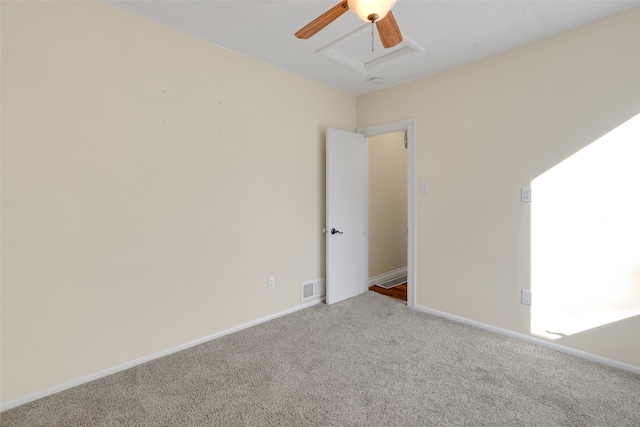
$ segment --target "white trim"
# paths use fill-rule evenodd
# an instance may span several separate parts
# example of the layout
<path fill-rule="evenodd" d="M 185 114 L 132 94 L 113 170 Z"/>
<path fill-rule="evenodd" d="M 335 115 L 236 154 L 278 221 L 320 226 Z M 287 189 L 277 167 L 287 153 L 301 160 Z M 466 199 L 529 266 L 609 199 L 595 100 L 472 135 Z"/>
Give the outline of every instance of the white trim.
<path fill-rule="evenodd" d="M 318 298 L 317 300 L 291 308 L 287 310 L 264 317 L 211 335 L 149 355 L 100 371 L 69 381 L 14 399 L 0 403 L 0 412 L 14 408 L 22 405 L 57 393 L 116 373 L 159 358 L 190 348 L 227 335 L 295 312 L 323 302 L 324 298 Z"/>
<path fill-rule="evenodd" d="M 391 271 L 369 278 L 369 286 L 384 282 L 403 276 L 407 274 L 407 266 Z"/>
<path fill-rule="evenodd" d="M 408 202 L 408 230 L 407 253 L 407 306 L 415 309 L 416 301 L 417 247 L 417 235 L 416 172 L 416 155 L 417 146 L 416 141 L 417 137 L 416 132 L 416 119 L 410 119 L 377 126 L 358 129 L 356 131 L 368 137 L 402 131 L 407 131 L 408 146 L 407 182 Z"/>
<path fill-rule="evenodd" d="M 570 355 L 598 363 L 619 369 L 631 372 L 640 376 L 640 367 L 611 359 L 551 342 L 542 339 L 500 328 L 455 315 L 433 309 L 422 306 L 416 305 L 415 310 L 476 327 L 502 335 L 510 337 L 544 347 Z"/>

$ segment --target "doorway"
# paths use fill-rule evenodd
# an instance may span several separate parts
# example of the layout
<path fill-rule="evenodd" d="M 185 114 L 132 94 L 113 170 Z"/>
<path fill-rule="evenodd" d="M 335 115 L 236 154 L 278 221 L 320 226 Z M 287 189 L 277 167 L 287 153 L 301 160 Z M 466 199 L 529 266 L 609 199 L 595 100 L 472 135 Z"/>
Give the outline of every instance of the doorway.
<path fill-rule="evenodd" d="M 408 207 L 407 174 L 408 154 L 407 131 L 402 131 L 372 136 L 367 139 L 368 159 L 368 262 L 369 290 L 405 301 L 407 300 L 407 242 L 408 234 L 407 213 Z"/>
<path fill-rule="evenodd" d="M 391 134 L 397 134 L 401 136 L 402 140 L 403 150 L 406 142 L 406 151 L 404 152 L 406 157 L 406 173 L 405 177 L 406 181 L 406 198 L 404 198 L 406 205 L 406 242 L 406 275 L 407 305 L 410 309 L 415 307 L 416 293 L 416 181 L 416 124 L 415 119 L 411 119 L 403 121 L 391 123 L 384 125 L 358 129 L 358 133 L 363 134 L 367 139 L 367 145 L 370 149 L 369 142 L 370 139 L 377 136 L 383 136 Z M 367 224 L 371 220 L 370 216 L 371 212 L 368 212 Z"/>

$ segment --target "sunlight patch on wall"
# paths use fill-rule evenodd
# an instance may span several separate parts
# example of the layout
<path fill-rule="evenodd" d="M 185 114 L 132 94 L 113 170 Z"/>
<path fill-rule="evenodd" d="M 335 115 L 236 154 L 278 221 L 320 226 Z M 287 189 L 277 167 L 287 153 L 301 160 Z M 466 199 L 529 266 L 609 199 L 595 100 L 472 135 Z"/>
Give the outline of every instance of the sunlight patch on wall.
<path fill-rule="evenodd" d="M 570 335 L 640 314 L 640 114 L 633 118 L 532 181 L 533 193 L 531 235 L 531 256 L 533 304 L 531 308 L 531 333 L 551 340 Z"/>

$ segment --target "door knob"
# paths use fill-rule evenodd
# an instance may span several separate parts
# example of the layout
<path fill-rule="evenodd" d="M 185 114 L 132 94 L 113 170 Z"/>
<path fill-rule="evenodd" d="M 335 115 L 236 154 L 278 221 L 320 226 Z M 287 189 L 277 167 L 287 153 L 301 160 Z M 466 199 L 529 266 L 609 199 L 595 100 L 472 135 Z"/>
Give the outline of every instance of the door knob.
<path fill-rule="evenodd" d="M 330 232 L 331 232 L 332 235 L 337 234 L 343 234 L 343 232 L 339 231 L 334 228 L 332 228 Z"/>

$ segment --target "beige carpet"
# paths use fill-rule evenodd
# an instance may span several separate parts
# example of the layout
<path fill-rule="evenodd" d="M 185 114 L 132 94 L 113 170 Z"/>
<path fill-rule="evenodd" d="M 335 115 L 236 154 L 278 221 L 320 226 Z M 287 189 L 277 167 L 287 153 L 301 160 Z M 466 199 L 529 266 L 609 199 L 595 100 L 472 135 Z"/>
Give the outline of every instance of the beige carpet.
<path fill-rule="evenodd" d="M 403 302 L 370 292 L 333 306 L 319 305 L 310 308 L 5 412 L 0 415 L 0 426 L 352 426 L 456 426 L 460 425 L 519 426 L 640 426 L 640 377 L 635 375 L 464 325 L 407 309 Z"/>

